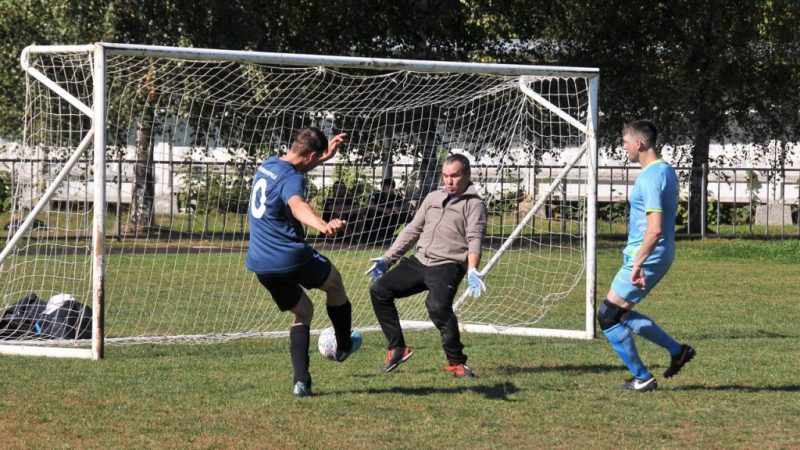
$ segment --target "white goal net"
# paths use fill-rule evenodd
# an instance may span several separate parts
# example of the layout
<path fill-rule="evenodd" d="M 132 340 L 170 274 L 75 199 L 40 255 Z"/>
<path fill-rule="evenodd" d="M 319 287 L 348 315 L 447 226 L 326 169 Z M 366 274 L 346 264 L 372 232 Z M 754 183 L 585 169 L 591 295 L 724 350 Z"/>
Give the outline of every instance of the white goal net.
<path fill-rule="evenodd" d="M 489 210 L 483 264 L 488 291 L 477 300 L 458 295 L 457 313 L 466 330 L 591 338 L 593 334 L 595 153 L 594 128 L 598 71 L 594 69 L 408 61 L 98 44 L 73 47 L 28 47 L 21 58 L 27 77 L 25 131 L 19 157 L 5 167 L 14 190 L 0 270 L 0 305 L 6 313 L 0 326 L 0 349 L 91 348 L 97 358 L 104 344 L 170 341 L 203 341 L 287 333 L 290 317 L 280 313 L 244 263 L 249 235 L 247 214 L 253 171 L 267 156 L 283 154 L 296 131 L 314 125 L 329 135 L 348 133 L 340 155 L 307 175 L 307 200 L 324 218 L 339 217 L 349 222 L 344 234 L 327 238 L 309 230 L 308 241 L 339 268 L 353 306 L 354 328 L 376 328 L 368 292 L 368 260 L 383 253 L 426 194 L 439 187 L 442 160 L 451 153 L 464 153 L 472 160 L 473 179 Z M 85 307 L 76 327 L 58 335 L 41 330 L 51 316 L 35 310 L 63 292 Z M 423 325 L 428 319 L 422 296 L 397 301 L 406 326 Z M 78 339 L 82 326 L 93 328 L 97 341 Z M 314 328 L 328 326 L 326 314 L 317 312 Z M 40 299 L 22 316 L 32 293 Z M 322 306 L 322 296 L 312 290 L 311 297 Z"/>

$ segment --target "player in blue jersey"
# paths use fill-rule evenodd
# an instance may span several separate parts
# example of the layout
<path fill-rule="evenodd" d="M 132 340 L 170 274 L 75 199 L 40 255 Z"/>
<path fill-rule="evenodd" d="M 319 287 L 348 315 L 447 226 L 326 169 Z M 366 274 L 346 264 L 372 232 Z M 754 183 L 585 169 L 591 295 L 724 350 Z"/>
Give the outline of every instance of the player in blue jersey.
<path fill-rule="evenodd" d="M 663 160 L 655 146 L 657 131 L 653 123 L 645 119 L 627 123 L 623 130 L 623 146 L 632 162 L 638 162 L 642 169 L 635 182 L 630 198 L 630 213 L 628 241 L 623 253 L 623 265 L 613 280 L 606 298 L 598 310 L 597 318 L 600 326 L 613 348 L 634 376 L 624 382 L 623 389 L 635 391 L 651 391 L 657 388 L 657 381 L 640 359 L 631 332 L 636 334 L 666 349 L 671 356 L 671 362 L 663 377 L 668 378 L 678 373 L 695 355 L 695 350 L 687 345 L 678 343 L 651 319 L 633 309 L 665 275 L 672 264 L 675 254 L 675 220 L 678 206 L 679 188 L 677 176 L 672 166 Z"/>
<path fill-rule="evenodd" d="M 317 128 L 307 128 L 298 132 L 285 156 L 269 158 L 256 169 L 248 212 L 250 239 L 246 264 L 247 268 L 255 273 L 259 282 L 266 288 L 281 311 L 290 311 L 295 315 L 290 331 L 290 353 L 294 373 L 293 395 L 300 397 L 311 395 L 311 377 L 309 373 L 309 356 L 310 326 L 313 315 L 313 304 L 303 289 L 320 289 L 326 293 L 327 311 L 336 334 L 337 350 L 333 358 L 341 363 L 361 346 L 361 336 L 351 329 L 352 321 L 351 305 L 345 292 L 340 274 L 330 261 L 307 244 L 303 225 L 312 227 L 325 234 L 334 234 L 344 227 L 344 221 L 334 218 L 327 222 L 320 218 L 305 201 L 305 173 L 333 157 L 347 135 L 339 134 L 329 142 L 324 133 Z"/>

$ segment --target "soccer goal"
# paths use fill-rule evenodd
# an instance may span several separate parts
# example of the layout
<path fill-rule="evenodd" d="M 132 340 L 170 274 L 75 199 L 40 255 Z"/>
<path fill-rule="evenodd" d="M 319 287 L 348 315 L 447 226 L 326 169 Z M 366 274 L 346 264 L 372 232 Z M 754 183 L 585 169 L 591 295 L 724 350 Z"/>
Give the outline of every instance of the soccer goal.
<path fill-rule="evenodd" d="M 338 266 L 354 307 L 354 328 L 377 329 L 368 294 L 368 259 L 381 255 L 426 194 L 439 187 L 442 160 L 450 153 L 465 153 L 472 161 L 472 178 L 484 198 L 489 212 L 482 267 L 488 291 L 478 299 L 464 297 L 461 285 L 455 308 L 465 331 L 591 339 L 595 291 L 597 69 L 283 54 L 98 43 L 84 46 L 30 46 L 22 52 L 21 63 L 26 75 L 24 138 L 17 159 L 5 166 L 13 191 L 6 243 L 0 255 L 1 293 L 0 352 L 101 359 L 106 345 L 166 342 L 208 342 L 242 337 L 286 335 L 290 318 L 280 313 L 244 263 L 249 236 L 247 213 L 254 170 L 267 156 L 283 154 L 297 130 L 314 125 L 330 135 L 348 133 L 340 155 L 307 175 L 307 200 L 323 216 L 347 219 L 345 233 L 329 238 L 309 231 L 308 240 Z M 48 299 L 65 298 L 67 293 L 90 314 L 91 339 L 80 339 L 77 333 L 46 334 L 42 327 L 59 308 Z M 405 327 L 430 326 L 422 296 L 397 301 Z M 19 303 L 33 293 L 50 312 L 23 310 Z M 324 309 L 319 307 L 314 326 L 318 331 L 327 325 Z M 322 295 L 311 292 L 316 305 L 322 305 Z"/>

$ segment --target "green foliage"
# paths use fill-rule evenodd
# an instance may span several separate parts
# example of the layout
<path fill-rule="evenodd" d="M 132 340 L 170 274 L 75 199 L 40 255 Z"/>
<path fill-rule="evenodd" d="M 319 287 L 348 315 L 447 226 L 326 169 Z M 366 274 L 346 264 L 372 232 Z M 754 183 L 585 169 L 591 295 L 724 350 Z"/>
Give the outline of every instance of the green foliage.
<path fill-rule="evenodd" d="M 564 220 L 575 221 L 580 221 L 584 213 L 581 203 L 576 201 L 562 201 L 560 195 L 554 195 L 549 203 L 544 207 L 548 209 L 547 215 L 550 217 Z"/>
<path fill-rule="evenodd" d="M 688 222 L 689 218 L 689 213 L 688 202 L 689 201 L 682 197 L 679 200 L 678 206 L 676 214 L 676 226 L 684 225 Z"/>
<path fill-rule="evenodd" d="M 478 24 L 468 23 L 465 9 L 458 0 L 416 1 L 405 4 L 364 0 L 351 1 L 303 2 L 280 0 L 237 0 L 222 2 L 212 0 L 184 1 L 132 2 L 125 0 L 0 0 L 0 78 L 0 135 L 15 139 L 20 135 L 24 92 L 24 75 L 18 64 L 20 52 L 29 44 L 84 44 L 96 42 L 112 42 L 298 53 L 409 57 L 431 59 L 466 60 L 471 52 L 484 46 L 483 30 Z M 369 20 L 352 11 L 370 11 Z"/>
<path fill-rule="evenodd" d="M 357 205 L 366 203 L 370 195 L 375 189 L 375 188 L 366 175 L 356 166 L 337 165 L 332 176 L 333 181 L 340 181 L 344 183 L 347 188 L 347 194 L 355 199 Z"/>
<path fill-rule="evenodd" d="M 606 203 L 599 204 L 597 209 L 598 221 L 607 221 L 611 220 L 616 221 L 625 221 L 627 216 L 628 206 L 627 202 L 608 202 Z"/>
<path fill-rule="evenodd" d="M 706 223 L 712 227 L 717 223 L 725 225 L 746 225 L 751 223 L 754 219 L 758 203 L 744 203 L 740 204 L 728 203 L 720 203 L 714 199 L 710 199 L 707 204 L 707 212 Z M 685 220 L 688 216 L 683 208 L 681 212 Z"/>
<path fill-rule="evenodd" d="M 11 204 L 12 197 L 13 193 L 11 190 L 11 173 L 4 171 L 0 171 L 0 212 L 4 212 L 9 211 Z"/>
<path fill-rule="evenodd" d="M 333 196 L 332 187 L 335 182 L 342 182 L 346 187 L 346 196 L 353 201 L 354 207 L 362 206 L 368 203 L 369 196 L 376 189 L 373 185 L 358 167 L 346 165 L 336 165 L 331 177 L 332 181 L 329 185 L 324 186 L 323 191 L 319 192 L 307 193 L 306 199 L 315 203 L 318 211 L 322 211 L 326 199 Z M 307 188 L 314 185 L 311 183 L 307 183 Z"/>
<path fill-rule="evenodd" d="M 248 209 L 250 194 L 253 178 L 253 173 L 249 170 L 243 170 L 252 167 L 238 164 L 234 173 L 229 173 L 216 171 L 212 173 L 209 186 L 204 190 L 198 190 L 198 196 L 197 200 L 198 212 L 208 212 L 209 207 L 223 213 L 227 212 L 239 214 L 246 214 Z"/>
<path fill-rule="evenodd" d="M 520 202 L 525 199 L 524 191 L 520 190 L 508 190 L 497 195 L 490 195 L 486 202 L 487 210 L 490 214 L 501 215 L 516 211 Z"/>
<path fill-rule="evenodd" d="M 487 207 L 487 212 L 491 215 L 501 216 L 519 210 L 519 205 L 526 197 L 525 187 L 523 186 L 522 179 L 518 176 L 518 172 L 510 169 L 504 168 L 492 178 L 486 177 L 486 171 L 477 166 L 473 171 L 471 179 L 475 184 Z M 447 157 L 447 153 L 443 153 L 440 157 L 443 159 Z M 492 183 L 493 189 L 487 184 Z"/>
<path fill-rule="evenodd" d="M 272 51 L 487 62 L 591 66 L 600 67 L 602 79 L 599 102 L 603 118 L 599 133 L 600 146 L 610 153 L 618 146 L 620 125 L 633 118 L 652 117 L 661 129 L 660 144 L 674 144 L 696 168 L 709 160 L 709 142 L 736 139 L 759 144 L 764 152 L 769 142 L 780 141 L 778 160 L 785 161 L 788 150 L 786 142 L 800 142 L 800 72 L 796 69 L 800 3 L 765 0 L 746 2 L 671 2 L 615 0 L 610 3 L 580 0 L 483 2 L 474 0 L 413 0 L 408 2 L 331 0 L 324 2 L 268 0 L 130 2 L 123 0 L 0 0 L 0 136 L 18 140 L 22 125 L 24 77 L 17 60 L 26 44 L 77 44 L 101 41 Z M 414 147 L 422 148 L 421 161 L 435 160 L 436 142 Z M 365 161 L 385 157 L 377 145 L 365 145 Z M 424 119 L 408 126 L 420 130 L 437 128 Z M 701 183 L 692 183 L 692 203 L 699 202 Z M 435 177 L 420 181 L 420 194 L 436 183 Z M 699 224 L 700 207 L 691 208 L 693 227 Z M 682 210 L 682 222 L 688 222 L 688 210 Z M 506 130 L 478 130 L 500 134 Z M 352 124 L 340 123 L 346 130 Z"/>
<path fill-rule="evenodd" d="M 216 163 L 190 163 L 192 157 L 191 153 L 185 156 L 187 164 L 177 165 L 178 181 L 177 186 L 178 204 L 179 210 L 187 213 L 208 214 L 212 212 L 246 214 L 248 208 L 255 167 L 269 157 L 274 155 L 276 151 L 268 146 L 258 150 L 257 154 L 252 156 L 242 155 L 232 151 L 233 158 L 227 163 L 220 164 Z M 311 193 L 316 196 L 316 191 Z"/>

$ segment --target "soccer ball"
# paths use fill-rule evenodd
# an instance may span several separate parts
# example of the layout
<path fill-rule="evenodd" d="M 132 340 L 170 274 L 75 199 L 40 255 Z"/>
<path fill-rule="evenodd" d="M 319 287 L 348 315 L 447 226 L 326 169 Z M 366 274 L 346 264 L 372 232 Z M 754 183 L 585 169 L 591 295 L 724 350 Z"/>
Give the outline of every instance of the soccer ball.
<path fill-rule="evenodd" d="M 332 360 L 335 358 L 335 354 L 337 349 L 337 343 L 335 333 L 333 327 L 328 327 L 321 332 L 319 336 L 318 345 L 319 352 L 326 358 Z"/>

